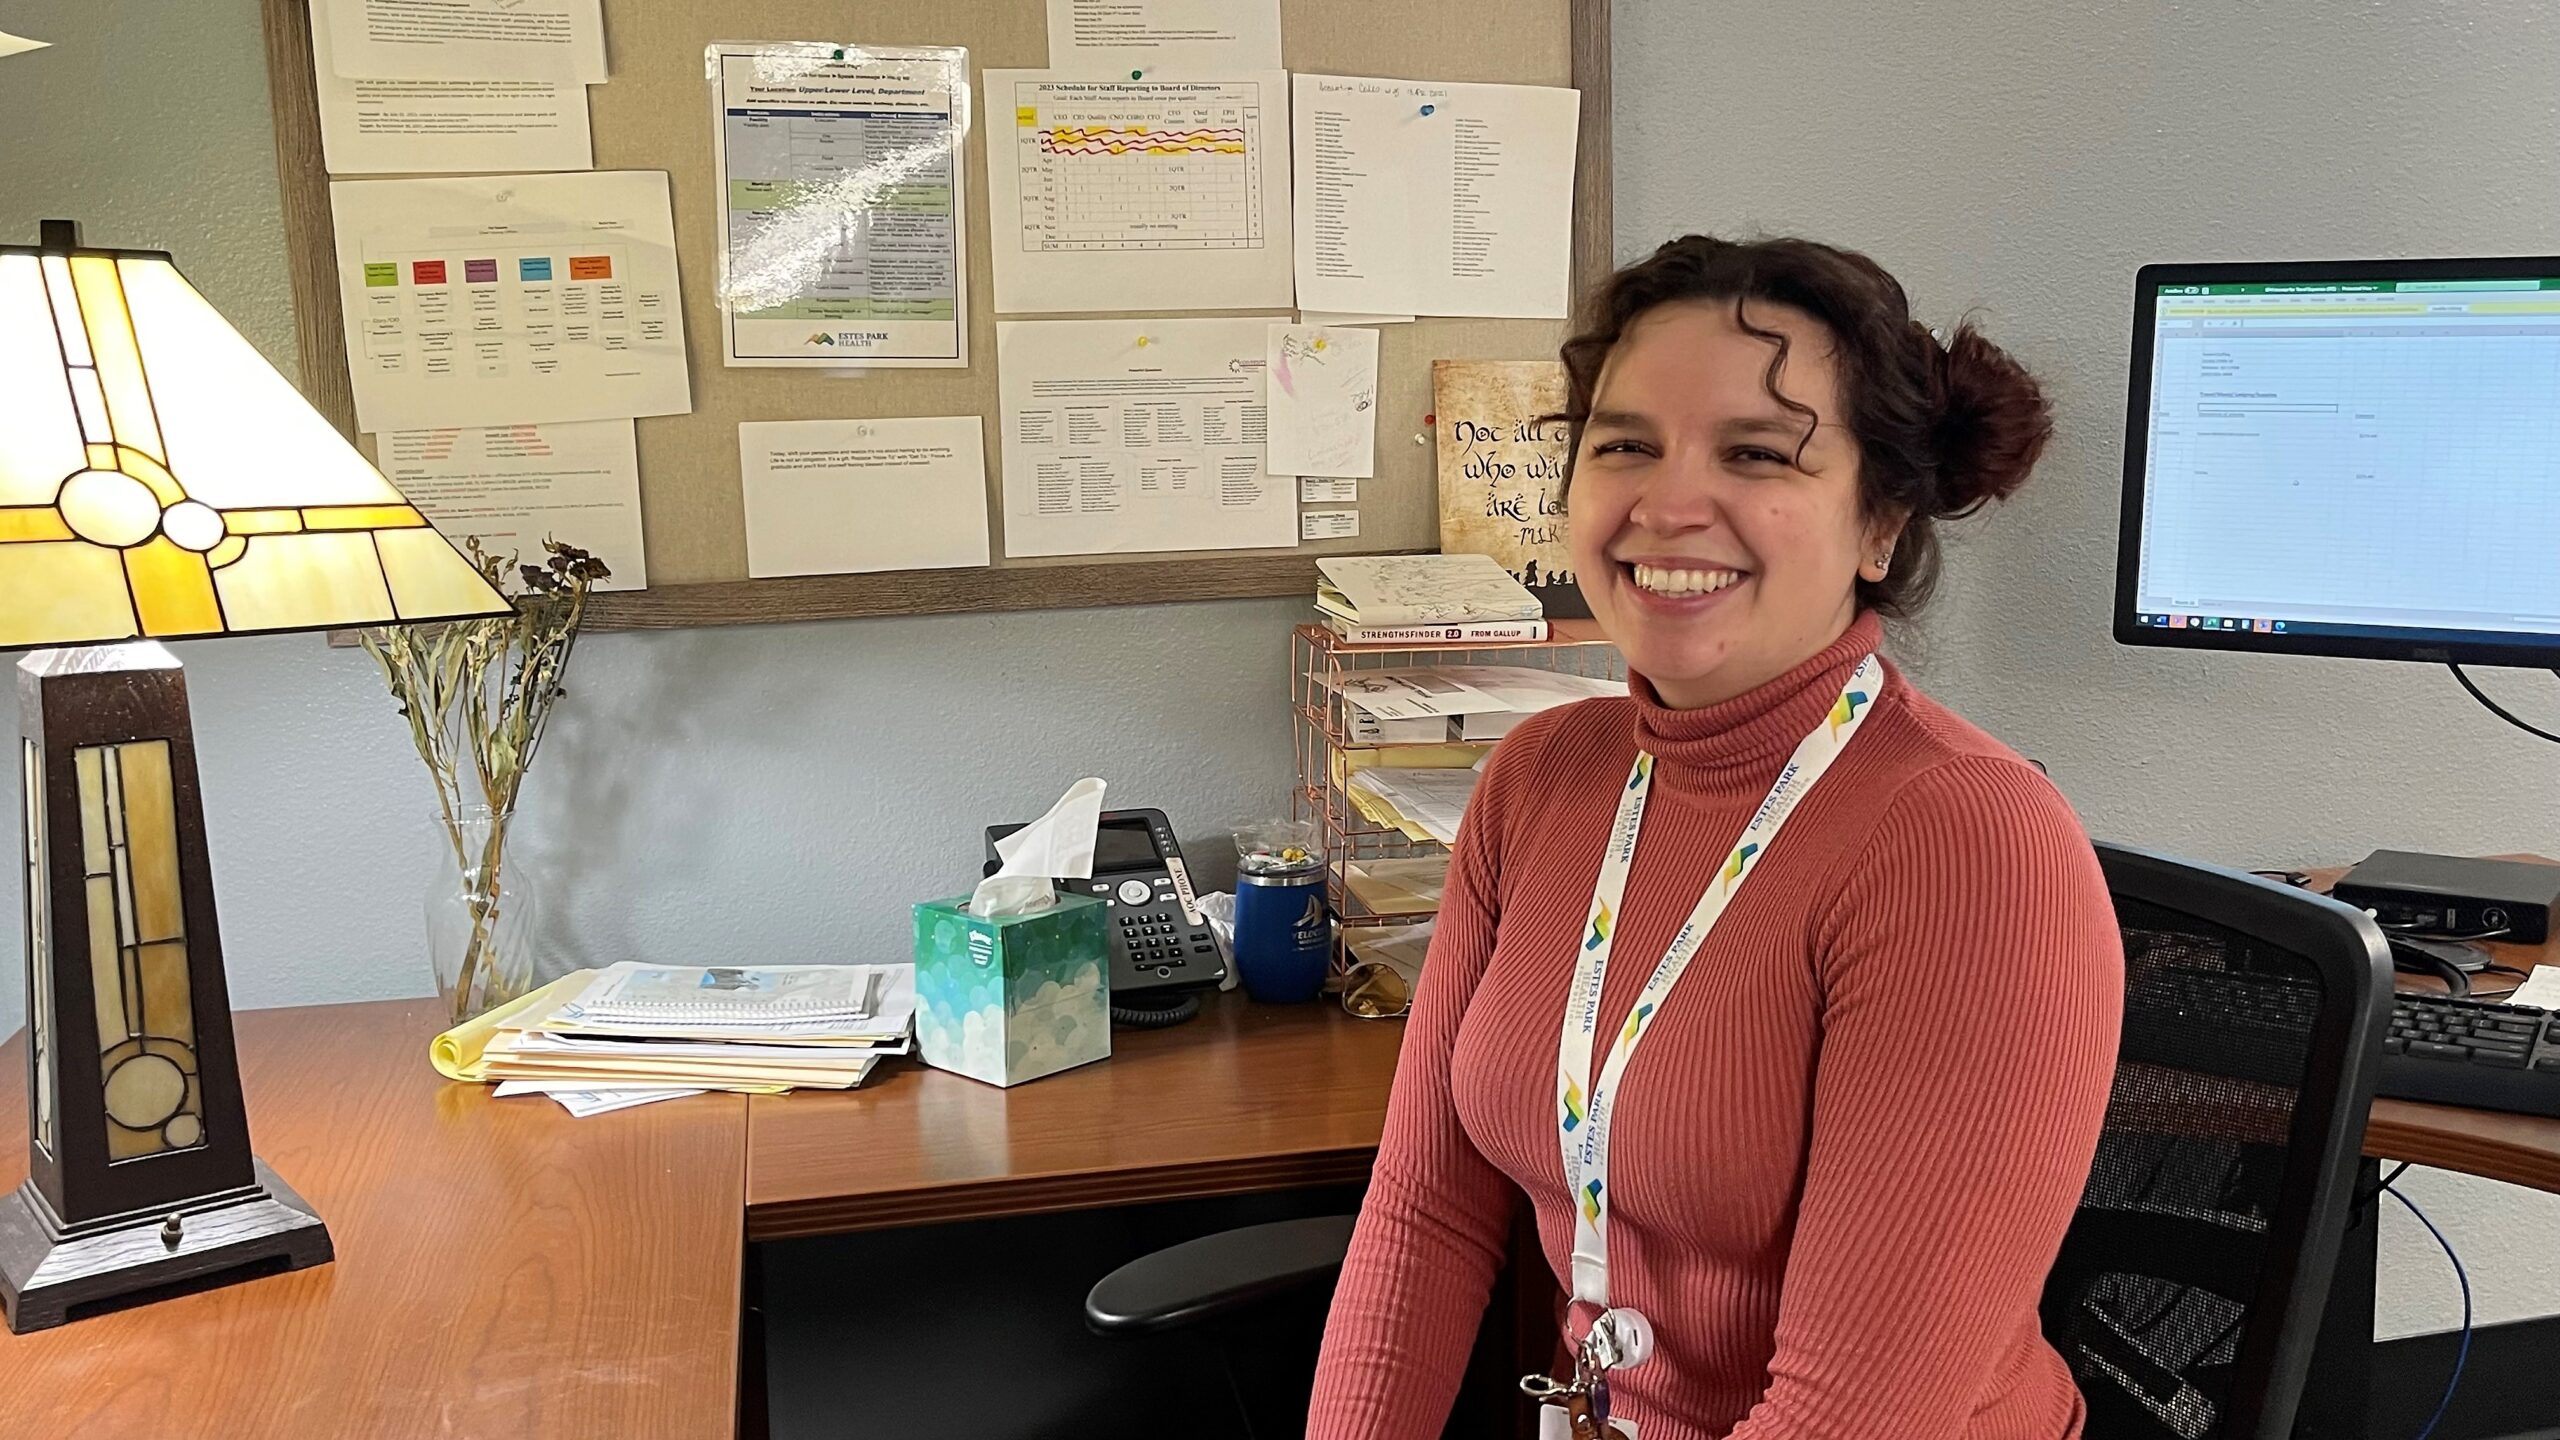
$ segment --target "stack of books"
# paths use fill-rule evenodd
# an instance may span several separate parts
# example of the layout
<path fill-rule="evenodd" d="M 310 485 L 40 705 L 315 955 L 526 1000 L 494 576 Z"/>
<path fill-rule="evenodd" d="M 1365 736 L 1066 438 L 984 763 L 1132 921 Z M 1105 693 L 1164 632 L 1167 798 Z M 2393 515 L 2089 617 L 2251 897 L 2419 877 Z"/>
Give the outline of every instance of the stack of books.
<path fill-rule="evenodd" d="M 1541 602 L 1490 556 L 1468 554 L 1326 557 L 1318 561 L 1320 576 L 1316 605 L 1323 622 L 1348 645 L 1399 645 L 1543 641 L 1549 633 Z"/>
<path fill-rule="evenodd" d="M 912 966 L 825 965 L 772 967 L 662 966 L 625 963 L 569 975 L 520 1002 L 438 1038 L 438 1067 L 456 1078 L 495 1081 L 499 1097 L 542 1093 L 580 1116 L 713 1090 L 771 1094 L 798 1088 L 849 1089 L 861 1083 L 882 1057 L 908 1053 L 915 1003 Z"/>

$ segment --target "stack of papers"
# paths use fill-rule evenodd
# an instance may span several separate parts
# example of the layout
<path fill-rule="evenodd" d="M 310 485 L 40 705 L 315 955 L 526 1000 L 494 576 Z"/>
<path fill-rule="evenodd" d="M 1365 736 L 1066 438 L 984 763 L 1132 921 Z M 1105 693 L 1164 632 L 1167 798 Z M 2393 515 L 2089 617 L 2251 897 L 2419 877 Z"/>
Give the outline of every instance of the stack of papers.
<path fill-rule="evenodd" d="M 1376 744 L 1496 740 L 1532 714 L 1579 700 L 1627 695 L 1625 681 L 1523 666 L 1404 667 L 1342 673 L 1333 683 L 1349 704 L 1348 729 L 1355 743 Z"/>
<path fill-rule="evenodd" d="M 1380 767 L 1361 770 L 1352 776 L 1346 792 L 1354 807 L 1374 823 L 1393 826 L 1413 840 L 1452 844 L 1481 772 L 1472 768 L 1438 768 L 1424 769 Z"/>
<path fill-rule="evenodd" d="M 1432 915 L 1442 906 L 1449 860 L 1445 854 L 1419 857 L 1394 857 L 1346 862 L 1344 880 L 1351 897 L 1370 915 Z"/>
<path fill-rule="evenodd" d="M 510 1008 L 439 1037 L 437 1065 L 452 1078 L 497 1081 L 500 1095 L 547 1094 L 580 1116 L 709 1090 L 772 1094 L 795 1088 L 849 1089 L 861 1083 L 882 1056 L 908 1053 L 916 997 L 911 965 L 826 965 L 771 967 L 664 966 L 624 963 L 567 977 Z"/>

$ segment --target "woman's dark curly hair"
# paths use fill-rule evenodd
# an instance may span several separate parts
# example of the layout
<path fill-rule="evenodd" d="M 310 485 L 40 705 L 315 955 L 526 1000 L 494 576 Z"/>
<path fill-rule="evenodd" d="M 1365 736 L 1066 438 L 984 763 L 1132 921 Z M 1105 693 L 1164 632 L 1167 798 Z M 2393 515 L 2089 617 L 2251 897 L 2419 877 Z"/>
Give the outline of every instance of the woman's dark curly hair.
<path fill-rule="evenodd" d="M 1844 426 L 1858 443 L 1862 511 L 1871 518 L 1904 517 L 1891 571 L 1883 582 L 1857 581 L 1860 604 L 1890 615 L 1907 616 L 1923 606 L 1938 579 L 1941 556 L 1934 521 L 1965 516 L 2022 486 L 2053 432 L 2050 405 L 2034 377 L 1966 320 L 1944 344 L 1912 316 L 1902 284 L 1865 255 L 1794 237 L 1736 241 L 1693 234 L 1668 242 L 1644 260 L 1617 271 L 1590 302 L 1580 331 L 1561 347 L 1568 378 L 1568 487 L 1604 364 L 1635 320 L 1662 305 L 1689 302 L 1732 303 L 1736 326 L 1774 346 L 1764 381 L 1772 398 L 1806 422 L 1805 443 L 1824 419 Z M 1745 302 L 1794 307 L 1820 323 L 1829 334 L 1843 415 L 1824 418 L 1778 389 L 1790 347 L 1784 334 L 1755 325 L 1744 313 Z"/>

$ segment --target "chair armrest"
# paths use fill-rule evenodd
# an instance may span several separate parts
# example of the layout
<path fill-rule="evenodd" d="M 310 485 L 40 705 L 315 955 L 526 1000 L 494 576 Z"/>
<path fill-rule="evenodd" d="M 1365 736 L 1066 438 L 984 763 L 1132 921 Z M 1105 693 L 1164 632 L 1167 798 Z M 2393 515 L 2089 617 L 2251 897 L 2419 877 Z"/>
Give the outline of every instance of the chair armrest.
<path fill-rule="evenodd" d="M 1137 1335 L 1190 1326 L 1317 1283 L 1337 1272 L 1345 1257 L 1354 1222 L 1353 1216 L 1338 1215 L 1275 1222 L 1226 1231 L 1174 1245 L 1130 1261 L 1094 1284 L 1084 1307 L 1089 1328 L 1105 1335 Z"/>

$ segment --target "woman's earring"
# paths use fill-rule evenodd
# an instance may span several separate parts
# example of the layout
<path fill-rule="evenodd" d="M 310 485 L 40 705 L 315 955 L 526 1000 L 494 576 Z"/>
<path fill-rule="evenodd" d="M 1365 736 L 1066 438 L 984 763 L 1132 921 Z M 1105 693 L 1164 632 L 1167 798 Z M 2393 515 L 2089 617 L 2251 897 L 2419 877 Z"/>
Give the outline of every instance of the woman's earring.
<path fill-rule="evenodd" d="M 1877 553 L 1874 559 L 1874 563 L 1878 573 L 1877 579 L 1882 580 L 1888 574 L 1892 557 L 1892 550 L 1888 549 Z"/>

